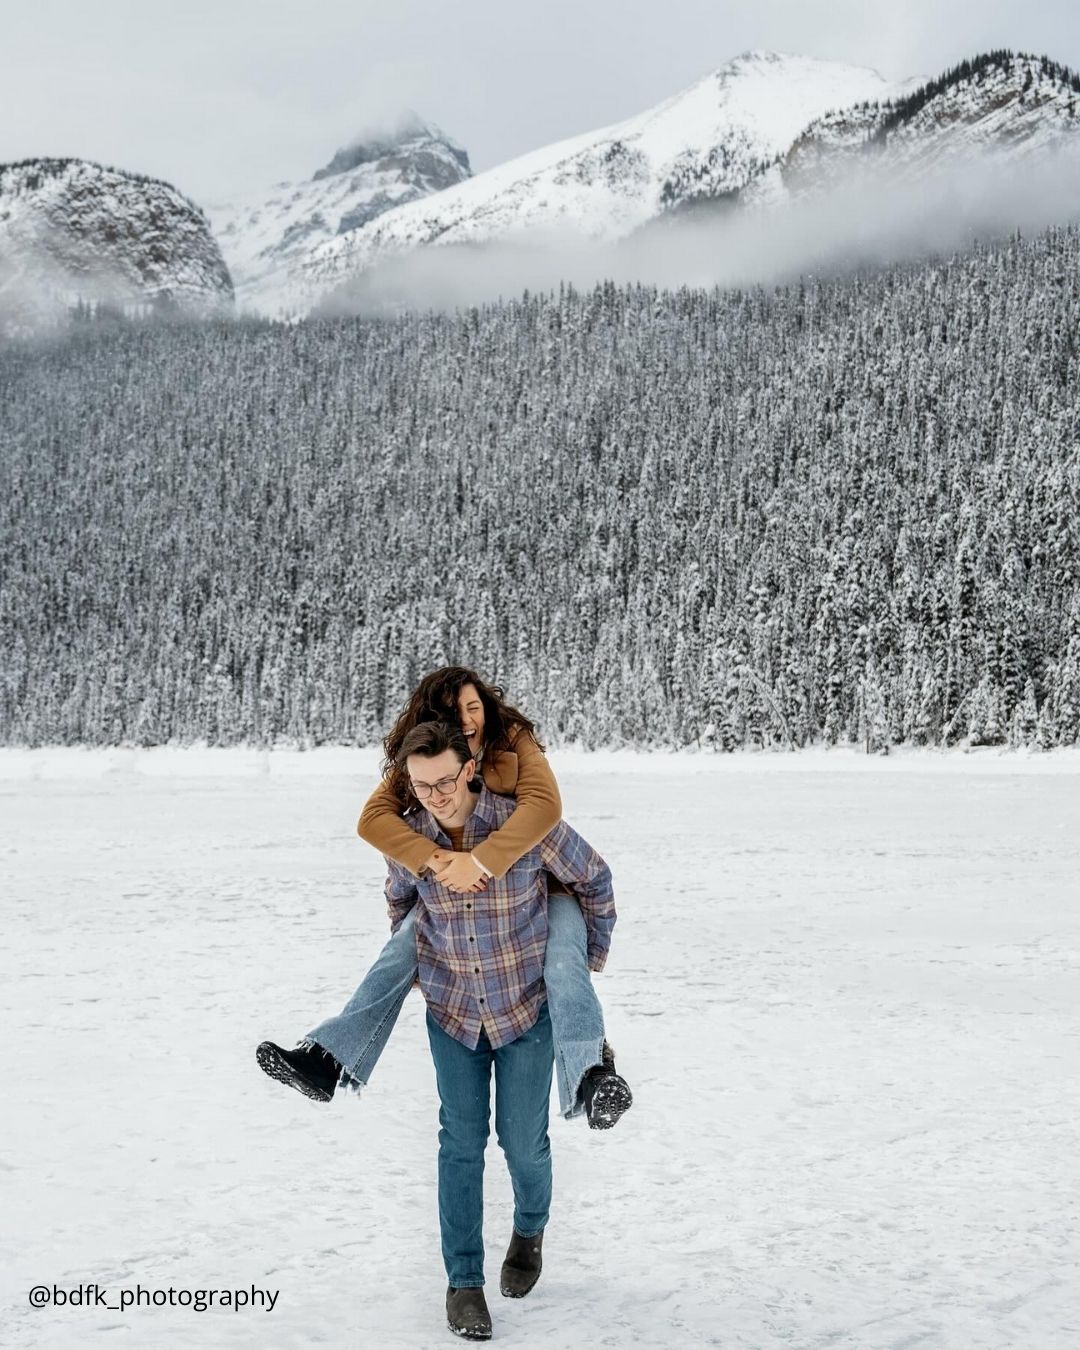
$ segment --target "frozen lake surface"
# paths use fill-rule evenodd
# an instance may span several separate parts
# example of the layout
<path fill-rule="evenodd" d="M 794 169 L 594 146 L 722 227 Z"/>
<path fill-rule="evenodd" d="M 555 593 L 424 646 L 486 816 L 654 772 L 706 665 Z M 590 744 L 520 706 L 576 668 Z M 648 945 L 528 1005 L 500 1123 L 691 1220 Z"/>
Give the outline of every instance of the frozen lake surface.
<path fill-rule="evenodd" d="M 610 1134 L 551 1118 L 556 1190 L 541 1281 L 526 1301 L 500 1299 L 497 1270 L 510 1230 L 509 1181 L 494 1139 L 488 1155 L 487 1278 L 497 1344 L 521 1347 L 933 1348 L 1064 1350 L 1080 1345 L 1080 1040 L 1080 756 L 912 755 L 881 760 L 838 752 L 781 758 L 553 754 L 568 818 L 610 861 L 620 914 L 607 971 L 596 977 L 620 1067 L 635 1089 L 635 1107 Z M 9 1058 L 2 1127 L 4 1342 L 12 1346 L 437 1347 L 459 1343 L 445 1328 L 435 1195 L 437 1099 L 418 992 L 364 1095 L 318 1106 L 264 1077 L 253 1059 L 260 1038 L 291 1042 L 342 1004 L 386 936 L 381 860 L 354 835 L 355 819 L 375 776 L 374 753 L 0 751 L 3 1017 Z M 29 1288 L 98 1282 L 117 1303 L 123 1290 L 271 1289 L 274 1309 L 29 1307 Z"/>

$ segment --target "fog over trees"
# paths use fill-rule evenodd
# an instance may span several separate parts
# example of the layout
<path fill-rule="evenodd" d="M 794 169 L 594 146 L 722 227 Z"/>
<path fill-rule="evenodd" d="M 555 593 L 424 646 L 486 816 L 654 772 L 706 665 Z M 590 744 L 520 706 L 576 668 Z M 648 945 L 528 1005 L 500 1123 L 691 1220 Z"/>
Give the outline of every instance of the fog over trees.
<path fill-rule="evenodd" d="M 370 743 L 379 739 L 416 678 L 443 662 L 472 663 L 534 717 L 549 744 L 739 747 L 825 743 L 1070 745 L 1080 735 L 1080 231 L 1072 227 L 980 245 L 961 255 L 767 289 L 669 292 L 607 284 L 439 315 L 299 322 L 82 322 L 68 338 L 0 349 L 0 739 L 9 744 Z"/>

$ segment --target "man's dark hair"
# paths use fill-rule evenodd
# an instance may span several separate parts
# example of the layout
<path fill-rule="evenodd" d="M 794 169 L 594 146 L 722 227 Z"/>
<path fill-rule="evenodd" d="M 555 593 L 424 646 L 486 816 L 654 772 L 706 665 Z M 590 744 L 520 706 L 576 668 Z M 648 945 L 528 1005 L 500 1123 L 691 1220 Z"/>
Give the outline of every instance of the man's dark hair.
<path fill-rule="evenodd" d="M 397 767 L 403 769 L 409 755 L 416 754 L 434 758 L 447 750 L 452 750 L 462 765 L 473 757 L 466 738 L 461 729 L 439 721 L 419 723 L 407 733 L 401 743 L 396 760 Z"/>

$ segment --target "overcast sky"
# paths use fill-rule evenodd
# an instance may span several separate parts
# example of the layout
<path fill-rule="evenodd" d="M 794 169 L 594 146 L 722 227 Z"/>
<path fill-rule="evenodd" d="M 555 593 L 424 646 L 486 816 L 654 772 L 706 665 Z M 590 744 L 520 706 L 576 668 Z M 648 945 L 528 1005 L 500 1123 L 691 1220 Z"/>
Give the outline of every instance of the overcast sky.
<path fill-rule="evenodd" d="M 312 173 L 366 126 L 410 106 L 464 144 L 477 171 L 548 142 L 621 120 L 695 82 L 746 48 L 761 47 L 875 67 L 887 79 L 936 74 L 964 57 L 999 46 L 1047 55 L 1080 71 L 1080 22 L 1076 0 L 751 0 L 516 0 L 308 0 L 180 0 L 170 6 L 145 0 L 38 0 L 5 8 L 0 56 L 0 163 L 35 156 L 79 156 L 165 179 L 204 206 Z"/>

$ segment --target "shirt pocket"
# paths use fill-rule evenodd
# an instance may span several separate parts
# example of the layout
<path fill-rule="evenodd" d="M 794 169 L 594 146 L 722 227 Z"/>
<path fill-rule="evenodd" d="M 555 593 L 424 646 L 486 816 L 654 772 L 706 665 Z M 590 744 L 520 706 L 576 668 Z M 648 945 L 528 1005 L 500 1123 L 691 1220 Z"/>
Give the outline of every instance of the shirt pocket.
<path fill-rule="evenodd" d="M 458 912 L 464 908 L 464 897 L 450 891 L 446 888 L 437 884 L 432 884 L 426 890 L 423 898 L 424 904 L 430 915 L 436 918 L 443 924 L 449 922 Z"/>

